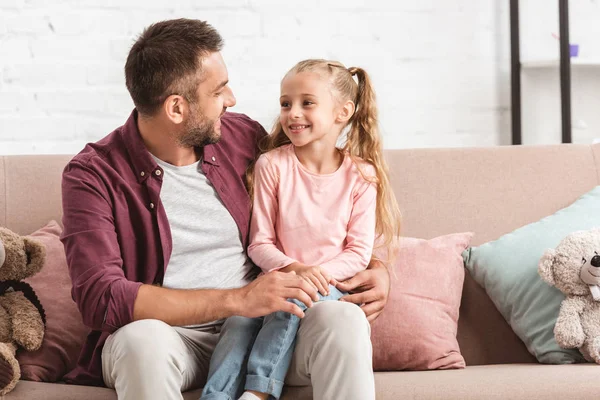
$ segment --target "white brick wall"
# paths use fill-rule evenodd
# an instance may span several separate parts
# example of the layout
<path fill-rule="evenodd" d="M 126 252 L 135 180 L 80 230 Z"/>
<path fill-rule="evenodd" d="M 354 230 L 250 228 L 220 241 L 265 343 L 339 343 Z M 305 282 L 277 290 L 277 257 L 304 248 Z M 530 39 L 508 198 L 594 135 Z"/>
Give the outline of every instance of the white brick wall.
<path fill-rule="evenodd" d="M 0 154 L 31 153 L 74 153 L 87 142 L 97 140 L 125 121 L 133 106 L 124 85 L 123 67 L 129 47 L 144 27 L 155 21 L 179 17 L 206 19 L 226 38 L 224 56 L 229 68 L 231 85 L 239 102 L 233 111 L 244 112 L 269 127 L 278 112 L 279 79 L 296 62 L 307 57 L 325 57 L 366 68 L 372 75 L 378 96 L 385 145 L 389 148 L 435 146 L 484 146 L 510 143 L 510 94 L 508 0 L 308 0 L 292 3 L 275 0 L 184 0 L 170 1 L 148 0 L 0 0 Z M 530 4 L 547 7 L 545 0 L 521 0 Z"/>

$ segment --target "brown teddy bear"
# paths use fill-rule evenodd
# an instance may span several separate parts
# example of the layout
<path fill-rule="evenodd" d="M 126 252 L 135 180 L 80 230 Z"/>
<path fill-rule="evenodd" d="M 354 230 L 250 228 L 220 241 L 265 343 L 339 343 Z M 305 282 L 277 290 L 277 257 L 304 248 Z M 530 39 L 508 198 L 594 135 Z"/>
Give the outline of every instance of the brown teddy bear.
<path fill-rule="evenodd" d="M 591 230 L 573 232 L 563 239 L 556 248 L 547 250 L 539 261 L 538 271 L 543 280 L 559 289 L 566 297 L 562 302 L 554 330 L 554 335 L 557 343 L 563 348 L 577 348 L 588 361 L 600 364 L 600 228 Z"/>
<path fill-rule="evenodd" d="M 5 228 L 0 228 L 0 397 L 11 391 L 20 379 L 20 369 L 16 356 L 17 349 L 21 347 L 29 351 L 37 350 L 41 346 L 45 329 L 45 314 L 44 310 L 31 286 L 21 281 L 40 272 L 45 260 L 45 249 L 44 245 L 33 239 L 21 236 Z"/>

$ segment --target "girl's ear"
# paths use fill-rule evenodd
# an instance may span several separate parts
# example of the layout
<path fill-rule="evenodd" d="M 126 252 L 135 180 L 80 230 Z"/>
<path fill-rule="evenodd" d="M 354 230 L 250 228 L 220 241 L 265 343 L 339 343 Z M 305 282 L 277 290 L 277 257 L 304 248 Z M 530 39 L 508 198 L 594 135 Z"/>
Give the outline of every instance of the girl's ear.
<path fill-rule="evenodd" d="M 355 110 L 355 104 L 350 99 L 343 104 L 341 109 L 336 119 L 336 122 L 345 123 L 349 121 L 350 119 L 354 114 Z"/>

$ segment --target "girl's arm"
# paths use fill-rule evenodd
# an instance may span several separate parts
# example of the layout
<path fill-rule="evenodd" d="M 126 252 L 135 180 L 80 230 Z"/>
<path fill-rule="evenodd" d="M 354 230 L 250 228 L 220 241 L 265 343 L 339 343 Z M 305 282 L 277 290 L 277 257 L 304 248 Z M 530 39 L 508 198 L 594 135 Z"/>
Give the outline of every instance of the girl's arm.
<path fill-rule="evenodd" d="M 275 228 L 278 211 L 278 200 L 277 196 L 279 177 L 278 171 L 266 154 L 260 156 L 255 165 L 254 176 L 254 189 L 253 210 L 251 218 L 250 233 L 250 244 L 248 248 L 248 255 L 256 265 L 258 265 L 264 272 L 268 272 L 280 269 L 298 261 L 287 256 L 276 247 L 277 238 Z"/>
<path fill-rule="evenodd" d="M 368 182 L 364 182 L 357 191 L 354 197 L 354 202 L 348 228 L 346 240 L 346 245 L 343 251 L 335 257 L 321 265 L 333 278 L 339 281 L 343 281 L 352 277 L 359 272 L 367 268 L 371 258 L 374 244 L 376 219 L 376 201 L 377 191 L 375 183 Z"/>

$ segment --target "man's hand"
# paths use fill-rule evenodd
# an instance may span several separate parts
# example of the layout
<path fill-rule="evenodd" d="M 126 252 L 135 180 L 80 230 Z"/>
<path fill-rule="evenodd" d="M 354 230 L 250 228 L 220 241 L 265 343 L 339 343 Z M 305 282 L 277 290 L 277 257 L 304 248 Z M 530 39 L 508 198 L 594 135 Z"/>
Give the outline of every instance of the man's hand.
<path fill-rule="evenodd" d="M 289 265 L 280 270 L 284 272 L 294 272 L 316 288 L 323 296 L 329 295 L 329 284 L 335 285 L 337 282 L 323 269 L 319 266 L 313 266 L 305 265 L 297 262 Z"/>
<path fill-rule="evenodd" d="M 274 271 L 260 276 L 245 287 L 236 290 L 239 295 L 237 301 L 239 301 L 236 314 L 247 317 L 252 318 L 263 316 L 279 311 L 287 312 L 295 315 L 300 318 L 304 318 L 304 312 L 295 304 L 286 299 L 291 298 L 296 299 L 302 302 L 308 307 L 312 307 L 312 300 L 317 301 L 318 297 L 316 289 L 304 279 L 293 272 L 287 273 Z"/>
<path fill-rule="evenodd" d="M 365 313 L 369 322 L 373 322 L 381 313 L 387 302 L 390 288 L 390 280 L 389 273 L 385 266 L 379 261 L 371 261 L 367 270 L 361 271 L 353 277 L 343 282 L 340 282 L 336 285 L 338 289 L 352 293 L 341 298 L 340 301 L 344 301 L 354 303 L 359 305 Z"/>

